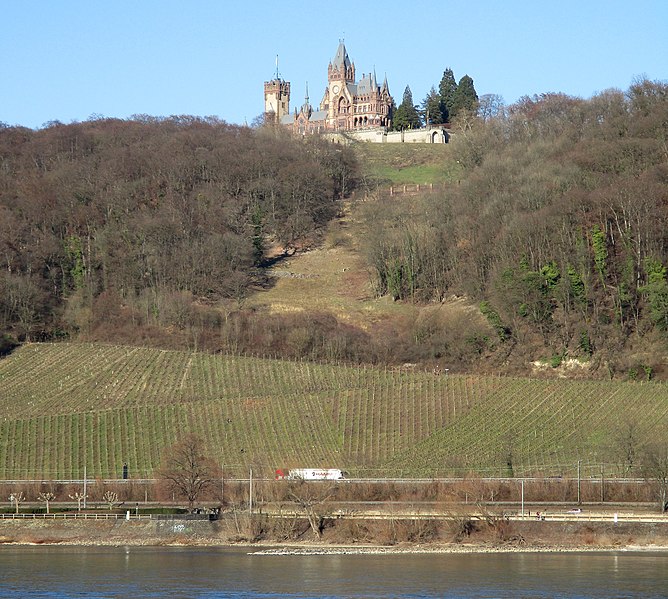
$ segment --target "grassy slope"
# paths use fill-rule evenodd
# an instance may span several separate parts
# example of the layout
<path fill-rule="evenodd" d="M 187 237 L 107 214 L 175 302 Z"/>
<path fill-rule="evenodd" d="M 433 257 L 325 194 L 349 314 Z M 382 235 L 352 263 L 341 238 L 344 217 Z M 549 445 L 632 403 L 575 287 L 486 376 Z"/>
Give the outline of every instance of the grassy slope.
<path fill-rule="evenodd" d="M 385 181 L 389 184 L 438 184 L 455 182 L 459 176 L 460 167 L 452 157 L 451 146 L 441 144 L 379 144 L 364 143 L 354 145 L 365 176 L 375 178 L 380 181 Z"/>
<path fill-rule="evenodd" d="M 268 289 L 259 291 L 249 299 L 249 304 L 258 307 L 265 307 L 274 312 L 306 312 L 319 311 L 331 313 L 341 320 L 367 330 L 385 320 L 412 321 L 419 315 L 419 307 L 393 302 L 388 298 L 375 297 L 367 267 L 361 254 L 361 242 L 365 234 L 357 214 L 359 207 L 354 201 L 345 204 L 342 217 L 331 223 L 322 246 L 279 262 L 269 269 L 269 274 L 276 274 L 275 285 Z M 363 177 L 394 184 L 412 183 L 429 184 L 447 183 L 456 179 L 459 168 L 451 155 L 451 147 L 440 144 L 380 144 L 362 143 L 354 146 L 360 161 Z M 406 197 L 397 196 L 399 201 L 411 201 Z M 373 202 L 372 198 L 365 203 Z"/>
<path fill-rule="evenodd" d="M 359 241 L 362 234 L 361 227 L 355 216 L 355 206 L 348 203 L 343 217 L 332 223 L 322 246 L 277 262 L 267 273 L 274 276 L 275 284 L 270 288 L 256 292 L 249 300 L 250 305 L 266 308 L 273 312 L 329 312 L 342 321 L 366 329 L 385 319 L 411 319 L 416 317 L 418 310 L 415 306 L 393 302 L 387 298 L 376 298 L 371 285 L 371 280 L 360 252 Z"/>
<path fill-rule="evenodd" d="M 240 474 L 251 464 L 264 475 L 281 466 L 337 466 L 359 474 L 410 474 L 461 473 L 474 469 L 487 473 L 506 474 L 509 450 L 516 475 L 542 470 L 549 474 L 565 474 L 581 458 L 585 465 L 613 461 L 608 450 L 622 421 L 632 419 L 647 438 L 658 437 L 668 424 L 668 386 L 661 384 L 530 380 L 498 377 L 442 376 L 419 372 L 398 372 L 374 369 L 98 345 L 27 345 L 0 361 L 0 478 L 65 478 L 82 476 L 84 458 L 89 476 L 118 477 L 123 461 L 128 463 L 132 475 L 149 476 L 159 461 L 162 449 L 190 430 L 205 439 L 210 455 Z"/>

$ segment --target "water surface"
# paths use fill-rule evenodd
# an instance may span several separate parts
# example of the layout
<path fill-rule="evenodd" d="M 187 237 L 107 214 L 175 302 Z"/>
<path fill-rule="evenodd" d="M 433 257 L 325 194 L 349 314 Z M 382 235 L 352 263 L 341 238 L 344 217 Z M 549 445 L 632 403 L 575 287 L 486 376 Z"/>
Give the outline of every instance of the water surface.
<path fill-rule="evenodd" d="M 668 598 L 668 554 L 647 552 L 583 553 L 433 554 L 333 555 L 249 555 L 247 550 L 199 548 L 120 548 L 34 547 L 2 546 L 0 550 L 0 597 L 10 599 L 22 597 L 41 598 L 98 598 L 131 599 L 155 597 L 192 598 L 271 598 L 282 597 L 305 598 L 565 598 Z"/>

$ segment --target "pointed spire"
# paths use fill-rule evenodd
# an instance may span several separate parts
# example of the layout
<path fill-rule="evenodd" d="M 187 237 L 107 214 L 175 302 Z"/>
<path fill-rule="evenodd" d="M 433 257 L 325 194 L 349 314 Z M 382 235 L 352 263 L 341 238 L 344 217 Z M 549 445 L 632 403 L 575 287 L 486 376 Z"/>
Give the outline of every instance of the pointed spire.
<path fill-rule="evenodd" d="M 351 67 L 352 64 L 347 53 L 343 39 L 340 39 L 336 54 L 331 64 L 335 67 L 339 69 L 344 74 L 346 69 Z"/>
<path fill-rule="evenodd" d="M 308 83 L 309 82 L 306 82 L 306 86 L 305 99 L 304 103 L 302 107 L 302 111 L 307 117 L 307 118 L 311 116 L 312 110 L 309 100 Z"/>
<path fill-rule="evenodd" d="M 389 96 L 389 85 L 388 87 L 386 72 L 384 78 L 384 80 L 381 89 L 381 93 L 383 92 L 387 92 Z"/>

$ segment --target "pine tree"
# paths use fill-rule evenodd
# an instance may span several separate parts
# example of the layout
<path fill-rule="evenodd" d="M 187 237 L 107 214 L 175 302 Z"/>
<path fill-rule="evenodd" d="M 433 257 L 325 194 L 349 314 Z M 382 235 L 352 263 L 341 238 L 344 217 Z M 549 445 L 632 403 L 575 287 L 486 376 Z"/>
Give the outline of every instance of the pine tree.
<path fill-rule="evenodd" d="M 445 107 L 447 113 L 444 122 L 448 122 L 452 109 L 455 93 L 457 89 L 457 84 L 452 69 L 448 68 L 444 71 L 444 73 L 439 85 L 439 94 Z"/>
<path fill-rule="evenodd" d="M 478 103 L 478 97 L 474 85 L 473 80 L 470 76 L 466 75 L 460 79 L 453 97 L 453 100 L 450 111 L 450 115 L 453 116 L 462 111 L 468 111 L 473 112 L 477 111 Z"/>
<path fill-rule="evenodd" d="M 426 124 L 441 124 L 447 122 L 447 110 L 443 99 L 433 86 L 423 101 L 422 105 L 423 119 Z"/>
<path fill-rule="evenodd" d="M 406 86 L 403 96 L 402 102 L 394 114 L 393 121 L 393 129 L 398 130 L 415 128 L 419 128 L 421 124 L 420 116 L 416 107 L 413 102 L 412 93 L 409 86 Z"/>

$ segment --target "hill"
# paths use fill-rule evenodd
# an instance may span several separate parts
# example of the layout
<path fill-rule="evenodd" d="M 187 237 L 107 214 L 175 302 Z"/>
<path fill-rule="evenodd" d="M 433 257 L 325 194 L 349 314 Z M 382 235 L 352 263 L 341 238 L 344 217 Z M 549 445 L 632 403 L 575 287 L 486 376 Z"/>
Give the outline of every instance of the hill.
<path fill-rule="evenodd" d="M 293 137 L 271 127 L 236 127 L 214 119 L 193 117 L 101 119 L 67 125 L 53 123 L 37 131 L 0 125 L 0 247 L 4 268 L 0 270 L 0 354 L 25 341 L 85 341 L 226 353 L 258 353 L 305 360 L 396 365 L 411 363 L 453 371 L 532 375 L 535 364 L 586 363 L 579 376 L 620 379 L 668 379 L 668 176 L 665 147 L 668 98 L 666 83 L 638 80 L 625 92 L 610 89 L 586 100 L 553 93 L 524 99 L 503 110 L 453 118 L 450 144 L 333 144 L 318 136 Z M 429 193 L 415 192 L 415 184 L 429 184 Z M 410 187 L 410 193 L 389 192 L 396 185 Z"/>
<path fill-rule="evenodd" d="M 209 454 L 231 473 L 243 474 L 249 466 L 269 477 L 275 467 L 340 467 L 355 475 L 423 475 L 481 473 L 492 475 L 572 474 L 579 459 L 583 461 L 583 474 L 599 475 L 602 462 L 607 474 L 626 473 L 630 463 L 623 449 L 631 444 L 637 453 L 642 443 L 661 438 L 668 425 L 668 387 L 660 383 L 629 383 L 561 380 L 549 381 L 398 370 L 92 344 L 27 344 L 0 361 L 0 478 L 82 478 L 85 463 L 88 477 L 119 477 L 124 463 L 128 464 L 131 477 L 151 477 L 164 449 L 189 431 L 203 438 Z"/>

